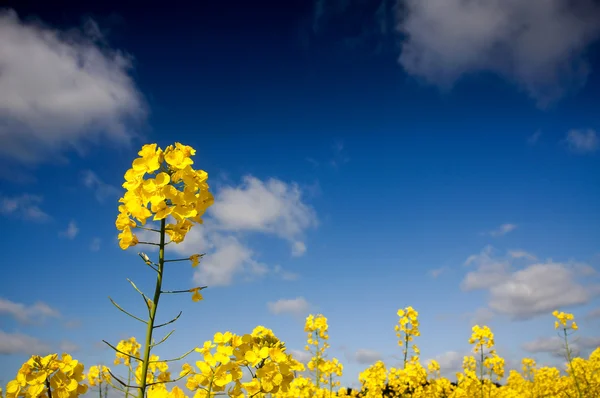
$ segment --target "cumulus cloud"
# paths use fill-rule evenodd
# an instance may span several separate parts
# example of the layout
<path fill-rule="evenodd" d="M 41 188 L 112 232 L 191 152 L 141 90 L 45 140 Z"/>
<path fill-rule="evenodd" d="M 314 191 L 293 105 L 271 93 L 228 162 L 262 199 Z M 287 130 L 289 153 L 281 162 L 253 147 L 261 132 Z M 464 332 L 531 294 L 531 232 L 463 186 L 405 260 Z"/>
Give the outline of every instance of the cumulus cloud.
<path fill-rule="evenodd" d="M 597 134 L 595 130 L 590 129 L 586 130 L 574 130 L 569 131 L 566 136 L 565 140 L 568 147 L 571 152 L 579 154 L 584 154 L 596 152 L 600 147 L 600 139 Z"/>
<path fill-rule="evenodd" d="M 47 318 L 57 318 L 61 316 L 58 310 L 54 309 L 44 302 L 37 302 L 34 304 L 29 306 L 25 304 L 11 301 L 7 299 L 0 298 L 0 314 L 6 314 L 11 316 L 21 323 L 27 323 L 27 324 Z"/>
<path fill-rule="evenodd" d="M 78 235 L 79 231 L 79 229 L 75 221 L 70 221 L 66 229 L 66 230 L 60 232 L 60 235 L 72 240 L 73 239 Z"/>
<path fill-rule="evenodd" d="M 112 185 L 106 183 L 94 172 L 90 170 L 84 170 L 81 174 L 81 179 L 84 186 L 89 189 L 93 192 L 95 197 L 98 201 L 102 203 L 108 198 L 112 197 L 117 198 L 122 194 L 122 190 Z"/>
<path fill-rule="evenodd" d="M 227 186 L 220 189 L 216 196 L 215 204 L 209 209 L 209 213 L 216 219 L 219 228 L 231 231 L 254 231 L 273 234 L 289 241 L 292 246 L 292 253 L 299 256 L 306 251 L 306 246 L 300 239 L 306 229 L 317 225 L 317 218 L 313 209 L 303 202 L 301 189 L 294 183 L 289 184 L 276 179 L 270 179 L 264 182 L 252 176 L 245 176 L 240 187 Z"/>
<path fill-rule="evenodd" d="M 475 1 L 453 0 L 405 0 L 399 14 L 399 29 L 404 35 L 399 62 L 408 73 L 445 89 L 451 88 L 463 75 L 475 72 L 488 71 L 499 74 L 515 83 L 537 101 L 538 107 L 546 107 L 567 93 L 584 85 L 590 68 L 584 57 L 584 50 L 600 36 L 600 7 L 592 0 L 574 2 L 566 0 L 487 0 Z"/>
<path fill-rule="evenodd" d="M 39 355 L 43 355 L 50 350 L 49 346 L 38 339 L 30 336 L 19 333 L 7 333 L 0 329 L 0 355 L 23 354 L 29 355 L 34 354 Z"/>
<path fill-rule="evenodd" d="M 467 264 L 475 269 L 467 273 L 461 284 L 461 288 L 466 291 L 479 289 L 486 290 L 489 295 L 488 304 L 490 309 L 498 313 L 504 314 L 514 319 L 526 319 L 539 315 L 546 314 L 557 308 L 585 304 L 600 292 L 600 286 L 589 281 L 590 276 L 597 274 L 593 268 L 578 263 L 559 263 L 548 260 L 544 262 L 534 262 L 520 269 L 513 267 L 511 255 L 501 257 L 493 255 L 492 248 L 488 246 L 480 254 L 468 257 Z M 589 283 L 582 282 L 583 276 Z"/>
<path fill-rule="evenodd" d="M 263 234 L 274 235 L 291 244 L 291 252 L 293 256 L 302 255 L 306 250 L 306 246 L 302 239 L 307 228 L 318 225 L 315 211 L 302 200 L 302 193 L 297 184 L 289 183 L 274 179 L 263 181 L 247 175 L 240 186 L 227 185 L 219 187 L 215 195 L 215 204 L 209 208 L 202 225 L 191 229 L 183 242 L 172 247 L 178 254 L 186 256 L 197 253 L 205 254 L 195 271 L 193 279 L 195 283 L 217 286 L 230 285 L 238 275 L 250 279 L 270 274 L 285 280 L 295 280 L 299 275 L 285 270 L 279 265 L 271 267 L 258 260 L 258 254 L 248 246 L 245 240 L 246 235 Z M 156 236 L 150 231 L 137 231 L 138 238 L 143 241 L 156 241 Z M 149 227 L 154 227 L 150 222 Z"/>
<path fill-rule="evenodd" d="M 303 315 L 307 313 L 309 309 L 309 304 L 304 297 L 298 297 L 293 299 L 281 299 L 275 302 L 269 302 L 267 305 L 270 312 L 276 315 L 284 314 Z"/>
<path fill-rule="evenodd" d="M 374 363 L 382 359 L 382 355 L 378 352 L 373 350 L 367 349 L 359 349 L 353 354 L 352 359 L 360 364 L 369 365 Z"/>
<path fill-rule="evenodd" d="M 96 143 L 101 137 L 118 144 L 128 144 L 135 135 L 130 128 L 131 122 L 140 122 L 146 117 L 146 109 L 143 99 L 129 73 L 132 63 L 128 55 L 98 44 L 98 30 L 82 29 L 57 30 L 39 23 L 22 21 L 13 10 L 0 11 L 0 104 L 0 157 L 29 165 L 35 165 L 47 161 L 51 158 L 62 158 L 65 150 L 83 151 L 86 143 Z"/>
<path fill-rule="evenodd" d="M 26 220 L 40 222 L 49 220 L 50 216 L 40 208 L 40 205 L 43 200 L 42 196 L 27 194 L 23 194 L 11 197 L 0 195 L 0 214 L 17 217 Z"/>

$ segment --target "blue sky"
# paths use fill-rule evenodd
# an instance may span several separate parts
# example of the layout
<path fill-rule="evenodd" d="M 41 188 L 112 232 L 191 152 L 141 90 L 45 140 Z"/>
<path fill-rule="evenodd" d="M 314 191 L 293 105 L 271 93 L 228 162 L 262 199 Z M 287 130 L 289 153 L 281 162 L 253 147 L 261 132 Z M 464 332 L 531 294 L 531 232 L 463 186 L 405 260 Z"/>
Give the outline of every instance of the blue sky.
<path fill-rule="evenodd" d="M 411 305 L 420 312 L 422 359 L 438 358 L 446 374 L 456 371 L 469 349 L 467 342 L 473 323 L 487 323 L 495 332 L 499 351 L 513 367 L 522 356 L 532 356 L 547 364 L 560 366 L 551 313 L 554 308 L 574 312 L 581 325 L 578 347 L 584 355 L 599 344 L 600 310 L 600 120 L 598 116 L 600 9 L 590 1 L 560 13 L 564 1 L 511 3 L 498 10 L 489 0 L 469 9 L 454 0 L 448 9 L 433 0 L 427 8 L 412 0 L 399 3 L 406 13 L 396 13 L 393 2 L 323 1 L 248 5 L 229 2 L 203 8 L 139 9 L 108 2 L 83 8 L 78 4 L 48 7 L 16 3 L 0 12 L 0 220 L 3 232 L 3 281 L 0 293 L 0 384 L 9 381 L 29 354 L 68 351 L 87 365 L 110 362 L 113 354 L 100 343 L 144 334 L 143 327 L 114 309 L 107 296 L 137 313 L 143 305 L 125 278 L 150 292 L 154 277 L 137 256 L 138 247 L 125 251 L 118 248 L 114 223 L 123 175 L 143 143 L 155 142 L 163 147 L 177 141 L 197 148 L 195 166 L 207 171 L 216 202 L 200 225 L 170 255 L 207 254 L 198 270 L 179 262 L 166 273 L 166 286 L 180 290 L 206 283 L 205 301 L 193 304 L 187 295 L 161 299 L 159 314 L 165 320 L 183 310 L 172 339 L 157 354 L 175 357 L 223 330 L 247 334 L 258 324 L 272 328 L 290 349 L 301 351 L 304 345 L 303 321 L 308 313 L 322 313 L 330 320 L 331 355 L 344 363 L 343 385 L 355 384 L 358 373 L 379 358 L 394 367 L 401 354 L 394 332 L 397 309 Z"/>

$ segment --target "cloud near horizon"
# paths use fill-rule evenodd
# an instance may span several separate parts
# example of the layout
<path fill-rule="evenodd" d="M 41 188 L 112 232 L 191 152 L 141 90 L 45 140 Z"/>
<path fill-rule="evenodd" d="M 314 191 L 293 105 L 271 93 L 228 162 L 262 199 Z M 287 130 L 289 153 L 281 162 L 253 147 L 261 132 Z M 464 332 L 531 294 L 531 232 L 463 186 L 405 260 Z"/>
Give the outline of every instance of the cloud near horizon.
<path fill-rule="evenodd" d="M 475 269 L 466 273 L 461 283 L 462 291 L 485 290 L 488 294 L 488 303 L 489 309 L 497 313 L 505 315 L 514 320 L 523 320 L 547 314 L 558 308 L 585 304 L 589 302 L 600 293 L 600 284 L 597 278 L 598 272 L 588 265 L 576 263 L 562 263 L 554 262 L 550 259 L 540 263 L 533 257 L 514 257 L 514 252 L 510 252 L 504 256 L 496 255 L 492 246 L 487 246 L 479 254 L 470 256 L 464 265 Z M 515 260 L 525 260 L 528 264 L 517 269 L 513 264 Z"/>

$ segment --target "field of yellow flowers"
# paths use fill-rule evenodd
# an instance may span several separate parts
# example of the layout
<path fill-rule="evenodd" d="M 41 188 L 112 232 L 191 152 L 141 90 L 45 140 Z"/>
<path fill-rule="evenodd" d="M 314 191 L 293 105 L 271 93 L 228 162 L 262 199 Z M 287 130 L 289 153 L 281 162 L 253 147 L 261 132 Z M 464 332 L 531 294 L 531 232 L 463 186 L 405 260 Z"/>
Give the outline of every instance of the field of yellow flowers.
<path fill-rule="evenodd" d="M 342 397 L 485 398 L 600 397 L 600 346 L 586 358 L 574 358 L 569 347 L 569 336 L 579 329 L 571 314 L 555 311 L 555 327 L 564 339 L 566 374 L 555 368 L 538 367 L 533 359 L 523 358 L 521 371 L 512 370 L 506 376 L 504 359 L 496 352 L 493 332 L 486 326 L 474 325 L 469 342 L 473 347 L 473 355 L 464 358 L 462 371 L 457 373 L 455 382 L 441 377 L 439 364 L 434 361 L 422 365 L 415 339 L 420 335 L 418 313 L 411 306 L 398 310 L 399 321 L 395 328 L 403 355 L 402 366 L 388 368 L 380 360 L 359 374 L 360 392 L 341 387 L 339 381 L 344 368 L 337 358 L 328 358 L 329 339 L 327 319 L 321 314 L 308 316 L 305 325 L 307 336 L 306 350 L 312 355 L 307 365 L 297 361 L 270 329 L 259 325 L 249 334 L 216 333 L 213 339 L 175 358 L 162 359 L 152 353 L 152 349 L 168 339 L 172 332 L 164 334 L 160 340 L 155 340 L 155 331 L 175 322 L 179 316 L 161 325 L 155 322 L 159 302 L 162 294 L 191 294 L 191 299 L 198 302 L 204 300 L 201 292 L 206 286 L 174 291 L 162 291 L 166 262 L 189 261 L 193 267 L 198 265 L 203 255 L 197 254 L 181 259 L 167 259 L 166 250 L 169 244 L 183 242 L 191 228 L 202 223 L 202 215 L 214 201 L 207 183 L 208 173 L 192 168 L 195 149 L 176 142 L 163 150 L 155 144 L 144 145 L 124 177 L 125 192 L 120 202 L 116 225 L 119 232 L 119 245 L 123 250 L 140 245 L 158 246 L 158 257 L 155 262 L 143 252 L 139 253 L 148 270 L 156 274 L 156 286 L 151 295 L 146 295 L 130 280 L 131 285 L 146 303 L 148 314 L 146 319 L 135 316 L 114 302 L 117 309 L 146 325 L 146 335 L 140 343 L 133 337 L 114 345 L 105 341 L 115 352 L 114 366 L 93 365 L 86 370 L 84 365 L 66 353 L 31 357 L 17 372 L 15 378 L 0 391 L 6 398 L 23 397 L 71 398 L 86 394 L 96 394 L 101 398 L 116 392 L 125 397 L 153 398 L 212 397 L 218 396 L 241 397 Z M 156 233 L 156 241 L 140 242 L 135 233 L 136 229 Z M 169 364 L 182 360 L 188 361 L 179 370 L 173 371 Z M 160 222 L 160 228 L 148 228 L 145 223 L 150 219 Z"/>

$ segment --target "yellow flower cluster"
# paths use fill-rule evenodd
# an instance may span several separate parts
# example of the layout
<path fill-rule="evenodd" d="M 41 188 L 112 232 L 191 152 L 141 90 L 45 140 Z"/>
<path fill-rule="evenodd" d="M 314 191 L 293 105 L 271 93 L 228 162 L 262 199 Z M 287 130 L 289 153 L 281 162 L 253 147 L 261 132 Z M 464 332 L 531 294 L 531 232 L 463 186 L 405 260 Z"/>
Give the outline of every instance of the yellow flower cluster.
<path fill-rule="evenodd" d="M 195 349 L 203 356 L 203 360 L 196 362 L 197 370 L 188 364 L 184 364 L 181 375 L 188 375 L 186 387 L 190 390 L 195 392 L 194 398 L 207 397 L 212 397 L 216 394 L 226 392 L 229 396 L 238 398 L 265 393 L 275 394 L 288 391 L 295 371 L 303 370 L 303 366 L 286 353 L 284 344 L 268 329 L 258 325 L 251 333 L 240 336 L 229 332 L 215 334 L 213 341 L 206 341 L 202 348 Z M 249 382 L 242 382 L 243 369 L 253 369 L 252 378 Z M 234 384 L 226 389 L 230 383 Z"/>
<path fill-rule="evenodd" d="M 564 329 L 568 329 L 577 330 L 578 326 L 574 320 L 574 316 L 571 314 L 563 312 L 559 312 L 556 310 L 551 314 L 557 319 L 555 322 L 555 330 L 562 326 Z M 570 324 L 567 323 L 571 320 Z"/>
<path fill-rule="evenodd" d="M 196 152 L 192 147 L 177 143 L 167 147 L 164 151 L 155 144 L 144 145 L 138 153 L 139 157 L 134 160 L 131 167 L 125 174 L 125 182 L 122 187 L 126 189 L 124 196 L 120 199 L 119 214 L 116 221 L 116 226 L 119 231 L 119 245 L 124 250 L 140 242 L 131 229 L 138 227 L 138 222 L 143 226 L 152 215 L 154 221 L 163 220 L 170 216 L 176 221 L 166 225 L 166 232 L 174 243 L 182 242 L 194 223 L 202 223 L 202 216 L 206 210 L 214 201 L 207 184 L 208 174 L 202 170 L 195 170 L 191 167 L 193 163 L 191 158 Z M 146 173 L 150 177 L 145 179 Z"/>
<path fill-rule="evenodd" d="M 97 366 L 92 366 L 89 370 L 87 376 L 88 382 L 90 386 L 96 386 L 103 383 L 111 384 L 111 378 L 108 367 L 101 365 Z"/>
<path fill-rule="evenodd" d="M 399 309 L 397 312 L 398 317 L 400 318 L 398 323 L 395 327 L 396 335 L 398 339 L 398 345 L 403 347 L 404 363 L 405 367 L 407 363 L 409 350 L 409 342 L 412 342 L 414 338 L 420 336 L 418 314 L 419 313 L 410 306 L 403 309 Z M 411 363 L 418 361 L 420 353 L 419 347 L 413 344 L 412 349 L 414 354 L 410 359 Z"/>
<path fill-rule="evenodd" d="M 59 360 L 58 354 L 51 354 L 44 357 L 37 356 L 33 356 L 25 363 L 21 367 L 17 374 L 16 378 L 7 384 L 6 393 L 6 398 L 27 397 L 25 398 L 47 397 L 51 394 L 60 398 L 75 398 L 87 391 L 88 386 L 81 383 L 85 377 L 83 372 L 84 365 L 75 360 L 65 352 Z"/>
<path fill-rule="evenodd" d="M 140 352 L 141 344 L 138 343 L 134 336 L 128 339 L 120 341 L 117 345 L 117 351 L 115 354 L 116 356 L 113 364 L 117 365 L 123 362 L 126 366 L 130 366 L 131 362 L 131 357 L 140 357 Z"/>
<path fill-rule="evenodd" d="M 475 344 L 474 351 L 476 353 L 480 352 L 484 347 L 491 348 L 494 346 L 494 336 L 489 327 L 485 326 L 481 327 L 479 325 L 475 325 L 472 329 L 472 334 L 469 340 L 469 344 Z"/>
<path fill-rule="evenodd" d="M 333 389 L 341 384 L 338 380 L 334 380 L 334 377 L 341 377 L 343 373 L 343 366 L 337 358 L 326 359 L 326 351 L 330 346 L 327 339 L 329 339 L 327 318 L 320 314 L 315 316 L 311 314 L 306 318 L 304 331 L 307 333 L 307 344 L 304 349 L 312 355 L 306 367 L 311 374 L 297 376 L 291 384 L 290 389 L 286 395 L 278 394 L 277 397 L 296 397 L 311 398 L 315 397 L 322 398 L 334 396 Z"/>

